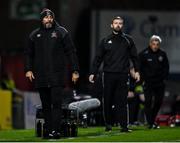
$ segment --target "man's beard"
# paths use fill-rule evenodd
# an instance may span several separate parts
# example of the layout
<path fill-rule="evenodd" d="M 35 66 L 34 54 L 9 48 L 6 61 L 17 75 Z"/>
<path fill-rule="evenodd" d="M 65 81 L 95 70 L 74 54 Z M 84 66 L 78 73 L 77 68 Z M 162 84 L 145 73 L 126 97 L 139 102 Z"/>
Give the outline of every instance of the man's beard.
<path fill-rule="evenodd" d="M 157 52 L 159 49 L 160 48 L 156 48 L 152 49 L 153 52 Z"/>
<path fill-rule="evenodd" d="M 113 32 L 114 31 L 118 33 L 121 32 L 121 28 L 119 27 L 115 27 L 117 28 L 113 28 Z"/>
<path fill-rule="evenodd" d="M 54 23 L 49 22 L 47 23 L 46 24 L 45 22 L 44 27 L 48 29 L 51 28 L 52 28 L 53 24 Z"/>

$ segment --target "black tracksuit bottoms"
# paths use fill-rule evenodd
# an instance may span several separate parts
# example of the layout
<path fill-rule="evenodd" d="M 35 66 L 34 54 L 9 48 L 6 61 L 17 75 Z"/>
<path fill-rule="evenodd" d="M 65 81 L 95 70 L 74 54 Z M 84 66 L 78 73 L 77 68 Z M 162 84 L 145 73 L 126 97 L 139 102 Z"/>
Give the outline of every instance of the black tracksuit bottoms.
<path fill-rule="evenodd" d="M 62 106 L 61 108 L 62 102 L 62 93 L 63 87 L 59 86 L 55 86 L 57 87 L 50 87 L 42 88 L 38 88 L 39 94 L 40 92 L 40 98 L 42 103 L 42 107 L 45 121 L 45 127 L 49 133 L 54 130 L 59 132 L 61 122 L 62 110 Z"/>
<path fill-rule="evenodd" d="M 106 126 L 108 125 L 112 125 L 112 120 L 113 122 L 112 115 L 112 105 L 114 105 L 114 117 L 116 121 L 116 123 L 120 123 L 121 127 L 123 128 L 127 128 L 127 101 L 128 89 L 127 82 L 128 78 L 128 74 L 114 73 L 105 72 L 104 75 L 104 96 L 103 101 L 104 113 L 104 117 Z"/>
<path fill-rule="evenodd" d="M 158 113 L 160 108 L 163 101 L 164 94 L 165 90 L 165 85 L 163 84 L 158 86 L 150 85 L 145 85 L 144 87 L 145 103 L 145 109 L 146 119 L 149 125 L 153 125 L 155 121 L 155 119 Z"/>

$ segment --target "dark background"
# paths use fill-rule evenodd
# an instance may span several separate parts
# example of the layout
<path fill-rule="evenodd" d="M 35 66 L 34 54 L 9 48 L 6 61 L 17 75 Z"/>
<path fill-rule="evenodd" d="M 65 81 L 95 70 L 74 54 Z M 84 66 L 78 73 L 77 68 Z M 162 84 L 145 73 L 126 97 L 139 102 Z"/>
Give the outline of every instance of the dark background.
<path fill-rule="evenodd" d="M 89 72 L 90 49 L 91 19 L 91 12 L 94 10 L 110 9 L 117 10 L 130 10 L 134 11 L 145 10 L 152 11 L 150 10 L 161 11 L 180 11 L 180 1 L 176 0 L 170 1 L 164 1 L 150 0 L 152 1 L 144 0 L 84 0 L 44 0 L 46 3 L 46 7 L 52 10 L 56 14 L 56 19 L 62 26 L 66 27 L 71 34 L 76 47 L 78 52 L 78 56 L 81 70 L 81 79 L 87 79 Z M 1 33 L 0 42 L 1 67 L 1 75 L 6 72 L 11 72 L 15 73 L 14 78 L 17 86 L 21 89 L 29 89 L 29 84 L 24 78 L 22 65 L 23 55 L 23 50 L 26 45 L 26 42 L 29 34 L 33 29 L 37 28 L 39 24 L 39 20 L 30 20 L 12 19 L 10 15 L 11 10 L 10 7 L 12 0 L 0 0 L 0 35 Z M 34 2 L 29 0 L 29 3 Z"/>

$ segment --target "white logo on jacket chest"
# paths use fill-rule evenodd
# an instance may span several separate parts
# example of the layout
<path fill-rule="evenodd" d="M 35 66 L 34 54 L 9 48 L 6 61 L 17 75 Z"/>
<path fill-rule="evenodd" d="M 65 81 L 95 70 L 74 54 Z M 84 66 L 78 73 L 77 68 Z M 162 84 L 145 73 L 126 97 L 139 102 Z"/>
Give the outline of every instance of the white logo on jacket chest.
<path fill-rule="evenodd" d="M 108 44 L 112 44 L 112 41 L 110 40 L 109 39 Z"/>
<path fill-rule="evenodd" d="M 163 57 L 161 56 L 159 56 L 158 59 L 161 63 L 163 61 Z"/>
<path fill-rule="evenodd" d="M 153 60 L 149 58 L 149 59 L 146 60 L 149 62 L 153 61 Z"/>
<path fill-rule="evenodd" d="M 37 37 L 41 37 L 41 34 L 37 34 Z"/>
<path fill-rule="evenodd" d="M 52 32 L 51 35 L 52 38 L 57 38 L 57 33 L 56 32 Z"/>

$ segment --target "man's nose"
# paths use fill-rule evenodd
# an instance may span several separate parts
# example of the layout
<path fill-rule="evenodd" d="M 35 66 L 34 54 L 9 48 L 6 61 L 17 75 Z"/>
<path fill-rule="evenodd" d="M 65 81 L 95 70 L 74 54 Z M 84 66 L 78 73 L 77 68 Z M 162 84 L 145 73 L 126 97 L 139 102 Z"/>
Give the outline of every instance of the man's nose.
<path fill-rule="evenodd" d="M 48 18 L 48 21 L 52 21 L 52 18 Z"/>

